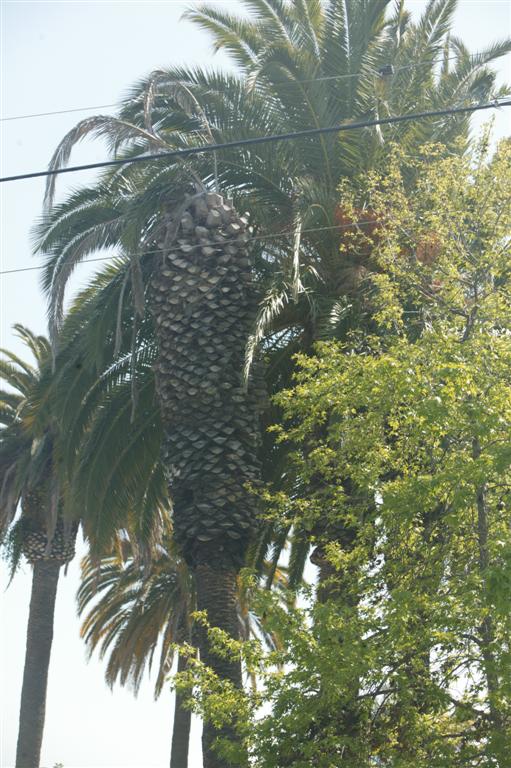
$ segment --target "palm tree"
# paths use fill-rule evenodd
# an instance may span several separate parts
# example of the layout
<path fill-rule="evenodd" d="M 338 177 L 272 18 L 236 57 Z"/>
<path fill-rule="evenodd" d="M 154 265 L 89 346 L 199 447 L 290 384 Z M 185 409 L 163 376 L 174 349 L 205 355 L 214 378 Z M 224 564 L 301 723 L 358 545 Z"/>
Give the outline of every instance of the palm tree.
<path fill-rule="evenodd" d="M 91 651 L 101 645 L 101 655 L 110 652 L 106 676 L 108 682 L 132 683 L 137 691 L 146 665 L 150 664 L 156 644 L 164 637 L 155 689 L 157 696 L 172 665 L 170 642 L 189 638 L 190 628 L 185 626 L 192 600 L 190 596 L 190 578 L 183 560 L 178 555 L 169 530 L 162 541 L 161 528 L 168 528 L 170 503 L 163 478 L 161 413 L 155 402 L 154 362 L 157 356 L 151 319 L 148 315 L 138 329 L 135 360 L 131 354 L 130 303 L 129 288 L 123 307 L 117 307 L 115 282 L 124 280 L 129 261 L 118 260 L 94 278 L 93 284 L 79 295 L 71 307 L 61 331 L 56 368 L 48 383 L 51 399 L 59 403 L 67 475 L 71 478 L 72 492 L 65 501 L 80 510 L 93 555 L 84 564 L 84 581 L 78 597 L 81 613 L 103 591 L 103 596 L 90 610 L 84 624 L 84 635 Z M 250 550 L 248 563 L 266 582 L 283 586 L 287 581 L 281 570 L 265 561 L 269 543 L 265 537 Z M 173 734 L 172 765 L 184 765 L 190 714 L 177 698 Z M 240 635 L 247 638 L 253 631 L 270 641 L 237 585 L 237 609 Z M 112 365 L 108 365 L 116 340 L 112 327 L 120 320 L 119 359 Z M 102 359 L 93 363 L 97 337 L 103 338 Z M 186 657 L 178 657 L 178 671 L 185 669 Z M 135 381 L 137 408 L 133 411 L 133 385 Z M 152 519 L 157 509 L 157 531 Z M 114 525 L 130 529 L 118 531 Z M 103 366 L 106 372 L 96 378 Z M 111 554 L 100 554 L 110 547 Z"/>
<path fill-rule="evenodd" d="M 164 250 L 165 261 L 153 259 L 146 293 L 153 318 L 158 355 L 154 364 L 156 389 L 165 437 L 163 449 L 173 504 L 173 523 L 176 538 L 193 573 L 196 586 L 198 609 L 206 611 L 212 622 L 231 635 L 237 636 L 236 581 L 256 520 L 255 501 L 246 484 L 257 484 L 259 473 L 257 454 L 259 428 L 258 417 L 261 388 L 255 381 L 246 391 L 243 380 L 243 362 L 245 345 L 255 314 L 255 300 L 250 263 L 245 253 L 246 219 L 237 217 L 231 205 L 215 194 L 201 193 L 190 197 L 186 206 L 173 205 L 174 219 L 165 223 L 168 235 L 173 227 L 179 230 L 177 243 Z M 207 632 L 203 627 L 199 639 L 201 657 L 221 677 L 241 686 L 241 664 L 210 653 Z M 155 217 L 153 231 L 146 229 L 149 251 L 161 246 L 160 238 L 166 235 L 160 217 Z M 217 733 L 207 724 L 203 733 L 207 753 Z M 180 284 L 180 297 L 171 291 Z"/>
<path fill-rule="evenodd" d="M 82 582 L 78 592 L 79 614 L 87 612 L 80 632 L 92 653 L 99 646 L 101 658 L 108 654 L 105 678 L 111 686 L 118 680 L 123 685 L 130 683 L 137 694 L 146 668 L 151 668 L 159 641 L 161 646 L 155 683 L 155 699 L 159 696 L 172 669 L 175 643 L 192 642 L 191 612 L 195 602 L 188 569 L 176 552 L 170 539 L 160 551 L 159 557 L 154 557 L 149 567 L 141 564 L 134 553 L 128 538 L 120 539 L 117 551 L 98 560 L 85 558 L 82 564 Z M 187 768 L 188 754 L 191 713 L 184 705 L 182 694 L 176 690 L 170 768 Z M 178 653 L 177 673 L 187 670 L 187 657 Z"/>
<path fill-rule="evenodd" d="M 199 155 L 188 161 L 158 160 L 105 172 L 96 186 L 80 190 L 44 214 L 38 234 L 38 248 L 47 255 L 45 286 L 50 296 L 50 317 L 54 331 L 59 326 L 66 283 L 75 266 L 89 254 L 107 246 L 121 248 L 129 265 L 125 280 L 117 282 L 119 308 L 130 282 L 136 320 L 145 322 L 144 304 L 152 315 L 157 346 L 156 385 L 165 436 L 164 458 L 174 507 L 174 532 L 196 580 L 199 606 L 206 609 L 211 622 L 236 636 L 235 577 L 256 527 L 254 502 L 244 486 L 261 476 L 257 454 L 259 398 L 258 385 L 245 388 L 240 374 L 248 338 L 247 363 L 252 363 L 257 345 L 265 338 L 271 387 L 278 388 L 288 379 L 290 354 L 325 334 L 339 333 L 360 316 L 360 286 L 368 255 L 339 254 L 343 212 L 337 204 L 339 181 L 380 163 L 389 141 L 398 139 L 407 150 L 435 137 L 449 143 L 467 135 L 468 120 L 450 117 L 411 126 L 344 134 L 341 142 L 334 136 Z M 461 42 L 449 35 L 456 0 L 432 0 L 418 23 L 413 24 L 401 1 L 387 18 L 388 0 L 293 0 L 246 0 L 250 18 L 240 18 L 209 7 L 195 8 L 188 16 L 214 35 L 215 46 L 231 53 L 239 71 L 233 75 L 175 68 L 154 73 L 136 86 L 117 117 L 95 117 L 84 120 L 63 139 L 51 162 L 53 168 L 66 164 L 74 144 L 88 134 L 108 137 L 114 157 L 134 158 L 144 153 L 335 124 L 358 117 L 377 117 L 429 106 L 450 105 L 496 95 L 494 74 L 487 64 L 510 49 L 509 41 L 494 46 L 489 52 L 471 57 Z M 216 195 L 217 188 L 232 194 L 237 209 L 249 208 L 260 240 L 249 249 L 256 259 L 253 271 L 248 261 L 247 222 L 230 203 Z M 240 667 L 210 656 L 206 636 L 202 636 L 201 653 L 219 675 L 239 686 Z M 215 732 L 205 729 L 206 766 L 220 765 L 210 750 Z M 139 334 L 135 323 L 133 333 L 133 348 Z M 389 67 L 396 72 L 389 84 Z"/>
<path fill-rule="evenodd" d="M 197 608 L 193 585 L 188 568 L 178 554 L 170 530 L 158 552 L 149 565 L 142 564 L 127 535 L 120 536 L 115 551 L 98 559 L 87 557 L 82 561 L 82 581 L 77 596 L 79 613 L 84 616 L 81 632 L 91 654 L 98 648 L 101 658 L 108 657 L 105 678 L 110 687 L 117 681 L 122 685 L 130 684 L 137 694 L 146 669 L 151 670 L 159 646 L 154 690 L 156 699 L 160 694 L 172 670 L 175 657 L 175 644 L 184 643 L 194 646 L 195 634 L 190 613 Z M 170 768 L 187 768 L 191 711 L 185 707 L 182 694 L 176 690 Z M 238 590 L 238 615 L 240 636 L 247 639 L 252 636 L 262 638 L 269 647 L 275 647 L 277 639 L 265 630 L 264 624 L 250 609 L 249 596 L 240 583 Z M 187 670 L 187 655 L 177 654 L 177 674 Z M 286 575 L 278 570 L 275 578 L 283 590 L 287 583 Z"/>
<path fill-rule="evenodd" d="M 10 389 L 0 393 L 0 412 L 3 427 L 0 431 L 0 530 L 3 543 L 8 549 L 14 572 L 22 553 L 32 566 L 33 574 L 20 712 L 16 768 L 38 768 L 44 727 L 46 692 L 53 632 L 53 620 L 58 580 L 61 567 L 73 558 L 77 524 L 62 517 L 62 496 L 58 468 L 59 459 L 58 430 L 52 412 L 40 404 L 38 390 L 43 371 L 51 359 L 50 345 L 44 337 L 36 335 L 21 325 L 16 325 L 15 330 L 34 356 L 36 365 L 30 365 L 9 351 L 1 350 L 6 359 L 0 360 L 0 375 Z M 22 510 L 19 519 L 15 519 L 18 504 Z M 35 414 L 42 429 L 35 426 Z"/>

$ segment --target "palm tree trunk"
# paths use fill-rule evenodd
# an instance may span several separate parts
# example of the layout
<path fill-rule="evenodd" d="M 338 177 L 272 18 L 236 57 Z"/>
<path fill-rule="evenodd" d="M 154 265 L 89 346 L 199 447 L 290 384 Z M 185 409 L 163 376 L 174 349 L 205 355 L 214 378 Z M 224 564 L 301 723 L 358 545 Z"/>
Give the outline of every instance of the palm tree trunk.
<path fill-rule="evenodd" d="M 56 594 L 61 563 L 58 559 L 36 561 L 33 566 L 32 589 L 27 632 L 26 651 L 21 700 L 16 760 L 16 768 L 39 768 L 44 725 L 48 672 L 53 634 L 53 626 Z"/>
<path fill-rule="evenodd" d="M 246 218 L 238 216 L 231 203 L 216 194 L 201 194 L 185 200 L 185 208 L 173 212 L 163 244 L 162 260 L 155 267 L 152 279 L 152 304 L 159 355 L 155 366 L 156 386 L 165 434 L 163 453 L 172 501 L 175 539 L 196 579 L 198 608 L 206 611 L 210 625 L 224 629 L 231 637 L 238 638 L 236 603 L 236 575 L 243 563 L 247 547 L 257 526 L 257 504 L 248 486 L 260 483 L 261 469 L 258 455 L 259 435 L 259 416 L 264 397 L 264 380 L 256 367 L 252 372 L 247 389 L 243 377 L 245 349 L 257 311 L 258 297 L 246 244 L 248 236 Z M 201 658 L 222 679 L 241 687 L 241 669 L 239 663 L 218 658 L 210 652 L 207 634 L 203 629 L 199 644 Z M 225 768 L 225 764 L 212 750 L 216 736 L 234 737 L 234 733 L 205 724 L 203 741 L 205 768 Z"/>
<path fill-rule="evenodd" d="M 239 624 L 237 608 L 237 571 L 232 567 L 215 567 L 213 557 L 196 565 L 194 570 L 198 610 L 206 612 L 210 625 L 219 628 L 235 639 L 239 639 Z M 240 662 L 220 657 L 211 651 L 206 630 L 201 628 L 198 634 L 200 656 L 202 662 L 212 669 L 221 680 L 230 681 L 235 687 L 242 688 L 242 674 Z M 220 758 L 213 749 L 213 744 L 217 736 L 236 740 L 231 728 L 217 729 L 210 723 L 205 722 L 202 736 L 204 768 L 226 768 L 225 761 Z"/>
<path fill-rule="evenodd" d="M 187 768 L 188 764 L 189 740 L 191 721 L 191 710 L 184 707 L 184 696 L 178 691 L 176 691 L 171 752 L 170 768 Z M 177 674 L 181 673 L 186 671 L 188 664 L 187 657 L 179 653 L 178 659 Z"/>

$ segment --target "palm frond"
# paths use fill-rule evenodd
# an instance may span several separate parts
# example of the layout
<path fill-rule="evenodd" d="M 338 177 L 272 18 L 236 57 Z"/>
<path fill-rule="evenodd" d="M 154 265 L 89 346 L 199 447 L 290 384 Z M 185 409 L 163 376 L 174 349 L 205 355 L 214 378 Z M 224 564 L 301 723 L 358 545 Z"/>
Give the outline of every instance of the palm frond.
<path fill-rule="evenodd" d="M 183 17 L 209 33 L 213 38 L 215 52 L 224 48 L 241 68 L 247 68 L 256 64 L 258 52 L 264 43 L 263 28 L 261 24 L 248 21 L 219 9 L 206 5 L 192 6 L 184 12 Z"/>
<path fill-rule="evenodd" d="M 140 139 L 148 141 L 150 145 L 165 149 L 169 148 L 161 138 L 139 126 L 127 122 L 112 116 L 99 115 L 86 118 L 78 123 L 74 128 L 69 131 L 59 144 L 50 161 L 48 167 L 50 171 L 58 170 L 66 166 L 70 158 L 73 148 L 80 142 L 89 137 L 105 138 L 110 140 L 112 148 L 116 151 L 122 144 L 131 143 Z M 53 174 L 47 177 L 44 201 L 46 207 L 50 208 L 54 200 L 57 175 Z"/>

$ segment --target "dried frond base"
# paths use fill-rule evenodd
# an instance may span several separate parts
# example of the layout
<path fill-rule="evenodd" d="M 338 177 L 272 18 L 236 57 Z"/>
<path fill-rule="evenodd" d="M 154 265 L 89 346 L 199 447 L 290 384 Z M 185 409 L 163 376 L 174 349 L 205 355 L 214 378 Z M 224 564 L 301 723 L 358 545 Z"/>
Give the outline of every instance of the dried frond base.
<path fill-rule="evenodd" d="M 243 384 L 243 369 L 245 349 L 257 308 L 258 298 L 252 278 L 251 263 L 247 253 L 247 216 L 239 217 L 231 205 L 218 195 L 209 193 L 194 200 L 179 222 L 169 222 L 176 236 L 152 277 L 153 308 L 160 356 L 156 365 L 156 383 L 165 429 L 164 456 L 173 506 L 175 535 L 189 563 L 197 562 L 214 541 L 219 558 L 223 551 L 231 559 L 241 560 L 256 523 L 257 512 L 254 497 L 246 485 L 259 483 L 260 465 L 257 456 L 259 441 L 259 416 L 265 396 L 263 377 L 256 364 L 247 388 Z"/>
<path fill-rule="evenodd" d="M 57 560 L 63 564 L 70 561 L 74 558 L 77 529 L 77 524 L 65 525 L 62 519 L 58 520 L 54 534 L 49 545 L 45 527 L 29 519 L 23 521 L 22 530 L 22 551 L 27 560 L 32 564 L 38 561 Z"/>

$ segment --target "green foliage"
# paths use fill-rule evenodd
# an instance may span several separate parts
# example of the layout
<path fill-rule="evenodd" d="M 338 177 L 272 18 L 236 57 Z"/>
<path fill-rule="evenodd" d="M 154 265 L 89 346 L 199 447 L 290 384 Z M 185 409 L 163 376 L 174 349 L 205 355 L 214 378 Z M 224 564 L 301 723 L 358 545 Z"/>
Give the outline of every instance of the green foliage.
<path fill-rule="evenodd" d="M 270 517 L 312 532 L 330 569 L 316 601 L 310 592 L 302 594 L 299 607 L 284 608 L 270 595 L 261 593 L 259 609 L 284 642 L 270 653 L 254 642 L 246 646 L 214 635 L 227 653 L 241 654 L 247 669 L 260 681 L 258 692 L 220 691 L 198 663 L 185 680 L 193 705 L 206 717 L 233 717 L 256 765 L 262 768 L 321 766 L 455 767 L 508 765 L 511 727 L 511 448 L 511 331 L 509 259 L 511 255 L 511 145 L 505 141 L 490 160 L 482 152 L 469 159 L 445 154 L 441 148 L 426 149 L 424 159 L 407 168 L 393 158 L 385 175 L 371 175 L 362 193 L 382 223 L 371 245 L 375 276 L 368 279 L 368 303 L 378 335 L 355 333 L 343 344 L 318 344 L 315 357 L 300 356 L 294 386 L 276 397 L 285 421 L 276 429 L 278 440 L 292 448 L 290 474 L 299 479 L 292 494 L 268 495 Z M 354 230 L 349 247 L 367 246 L 367 235 Z M 410 170 L 418 181 L 406 195 L 404 176 Z M 332 531 L 353 531 L 349 545 Z"/>
<path fill-rule="evenodd" d="M 0 391 L 0 542 L 3 547 L 3 554 L 10 563 L 13 575 L 21 558 L 27 525 L 43 531 L 49 542 L 55 534 L 58 516 L 62 509 L 62 487 L 59 479 L 60 447 L 58 443 L 58 430 L 55 413 L 41 395 L 43 382 L 51 366 L 51 354 L 49 342 L 42 336 L 37 336 L 21 324 L 16 324 L 14 329 L 34 358 L 35 365 L 26 362 L 8 350 L 0 350 L 3 358 L 0 362 L 0 377 L 8 389 Z M 16 519 L 20 505 L 22 515 Z"/>
<path fill-rule="evenodd" d="M 146 669 L 151 670 L 154 658 L 160 644 L 155 685 L 155 697 L 159 696 L 172 667 L 174 656 L 174 643 L 187 641 L 191 636 L 191 612 L 195 599 L 190 575 L 184 562 L 174 551 L 169 533 L 166 540 L 166 549 L 160 547 L 159 556 L 154 554 L 150 565 L 140 563 L 136 556 L 136 550 L 125 536 L 119 537 L 117 552 L 103 556 L 98 562 L 86 557 L 82 563 L 82 580 L 77 597 L 79 614 L 85 614 L 81 632 L 91 654 L 98 648 L 101 657 L 108 657 L 105 678 L 111 687 L 117 680 L 122 685 L 130 684 L 137 693 Z"/>

